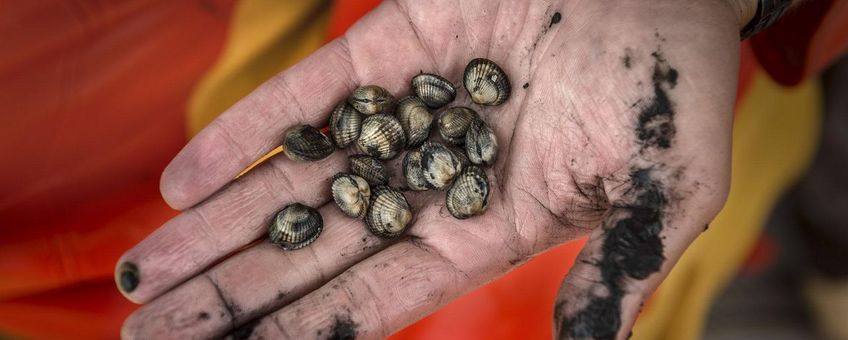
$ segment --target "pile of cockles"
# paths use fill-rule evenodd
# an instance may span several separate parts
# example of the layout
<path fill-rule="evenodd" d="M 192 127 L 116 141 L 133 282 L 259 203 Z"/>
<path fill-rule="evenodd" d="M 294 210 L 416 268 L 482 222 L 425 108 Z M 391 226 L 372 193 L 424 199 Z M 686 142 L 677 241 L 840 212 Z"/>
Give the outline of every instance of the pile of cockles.
<path fill-rule="evenodd" d="M 328 135 L 314 127 L 304 125 L 288 129 L 284 134 L 283 151 L 288 158 L 297 161 L 314 161 L 326 158 L 337 149 L 353 147 L 361 153 L 349 157 L 349 171 L 339 173 L 332 177 L 331 191 L 334 201 L 343 213 L 350 217 L 364 220 L 369 231 L 382 238 L 392 238 L 402 235 L 412 223 L 414 213 L 403 192 L 415 191 L 446 190 L 445 205 L 452 216 L 458 219 L 464 219 L 484 213 L 487 208 L 490 191 L 487 175 L 482 168 L 493 165 L 497 156 L 498 146 L 495 134 L 485 121 L 471 108 L 460 106 L 444 108 L 456 98 L 457 90 L 451 82 L 438 75 L 421 72 L 410 80 L 414 95 L 397 100 L 387 89 L 374 85 L 363 86 L 354 90 L 350 96 L 335 107 L 330 115 Z M 294 202 L 282 209 L 272 220 L 269 232 L 271 242 L 287 250 L 302 248 L 317 239 L 323 229 L 323 219 L 316 209 Z M 480 58 L 471 61 L 464 70 L 463 84 L 475 104 L 491 106 L 503 104 L 510 97 L 511 85 L 505 72 L 491 60 Z M 397 157 L 406 150 L 402 164 L 406 187 L 394 188 L 390 186 L 390 174 L 383 162 Z M 435 125 L 442 142 L 431 140 L 431 128 Z M 434 113 L 440 109 L 438 120 L 434 123 Z"/>

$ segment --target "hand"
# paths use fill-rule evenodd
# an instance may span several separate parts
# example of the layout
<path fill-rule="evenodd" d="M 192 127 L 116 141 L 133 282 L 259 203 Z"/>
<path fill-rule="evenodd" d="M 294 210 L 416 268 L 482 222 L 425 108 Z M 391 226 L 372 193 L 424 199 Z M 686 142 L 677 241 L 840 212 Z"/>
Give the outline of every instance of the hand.
<path fill-rule="evenodd" d="M 367 338 L 384 337 L 432 312 L 462 294 L 496 278 L 550 247 L 587 235 L 590 239 L 562 286 L 554 318 L 555 335 L 562 338 L 625 338 L 643 301 L 663 279 L 684 250 L 721 208 L 728 190 L 731 119 L 738 63 L 738 16 L 726 1 L 505 1 L 429 2 L 388 0 L 335 41 L 268 82 L 226 112 L 194 138 L 169 165 L 162 177 L 162 194 L 172 207 L 185 210 L 123 256 L 116 275 L 129 300 L 148 303 L 126 321 L 122 335 L 127 338 L 176 338 L 221 336 L 239 328 L 240 335 L 304 338 L 353 335 Z M 379 84 L 399 96 L 409 93 L 409 79 L 421 70 L 437 73 L 459 84 L 465 63 L 478 56 L 498 62 L 512 79 L 513 95 L 502 107 L 473 106 L 463 89 L 454 105 L 470 105 L 495 129 L 501 149 L 495 167 L 487 170 L 492 190 L 486 214 L 462 221 L 451 218 L 443 206 L 445 192 L 407 193 L 417 217 L 404 238 L 386 242 L 369 235 L 361 221 L 347 218 L 331 203 L 328 177 L 347 168 L 345 151 L 313 163 L 298 163 L 279 156 L 232 182 L 237 173 L 280 143 L 281 131 L 296 124 L 325 125 L 331 108 L 358 85 Z M 264 239 L 271 216 L 283 206 L 296 201 L 320 208 L 326 227 L 318 241 L 301 250 L 285 252 Z"/>

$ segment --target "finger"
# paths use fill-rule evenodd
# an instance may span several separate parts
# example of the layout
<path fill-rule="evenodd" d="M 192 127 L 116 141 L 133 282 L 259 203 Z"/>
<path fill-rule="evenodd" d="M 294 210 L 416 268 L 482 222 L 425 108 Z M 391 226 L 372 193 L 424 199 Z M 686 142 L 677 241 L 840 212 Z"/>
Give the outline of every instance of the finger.
<path fill-rule="evenodd" d="M 316 207 L 329 201 L 329 177 L 347 167 L 347 159 L 345 153 L 335 153 L 326 159 L 316 162 L 292 162 L 286 158 L 274 157 L 211 198 L 172 219 L 122 256 L 116 271 L 116 278 L 120 289 L 131 301 L 146 302 L 207 267 L 216 261 L 265 234 L 271 219 L 275 212 L 294 201 Z"/>
<path fill-rule="evenodd" d="M 692 185 L 694 181 L 677 171 L 676 178 L 657 166 L 634 168 L 623 186 L 622 196 L 613 203 L 600 228 L 596 229 L 561 286 L 555 309 L 555 333 L 559 339 L 598 338 L 602 339 L 627 338 L 644 301 L 667 275 L 687 247 L 717 213 L 723 201 L 720 193 L 704 193 Z"/>
<path fill-rule="evenodd" d="M 241 252 L 139 309 L 126 320 L 121 335 L 129 339 L 183 338 L 209 338 L 220 335 L 247 321 L 276 309 L 315 289 L 350 266 L 383 248 L 388 243 L 369 234 L 362 221 L 351 219 L 343 215 L 337 207 L 329 204 L 319 209 L 325 221 L 325 228 L 320 237 L 308 247 L 295 251 L 285 251 L 264 240 L 255 246 Z"/>
<path fill-rule="evenodd" d="M 253 162 L 279 144 L 283 129 L 298 124 L 323 125 L 333 107 L 357 86 L 373 83 L 385 87 L 395 94 L 409 93 L 409 78 L 422 70 L 459 73 L 460 53 L 469 53 L 459 49 L 452 49 L 438 57 L 452 62 L 435 65 L 432 52 L 426 50 L 406 16 L 395 1 L 383 4 L 358 23 L 343 37 L 326 46 L 280 75 L 273 78 L 224 113 L 190 142 L 165 169 L 161 182 L 161 191 L 166 201 L 175 209 L 184 209 L 195 204 L 220 188 Z"/>
<path fill-rule="evenodd" d="M 242 170 L 281 143 L 283 130 L 290 126 L 304 124 L 323 126 L 330 111 L 335 104 L 355 87 L 357 80 L 352 68 L 347 50 L 347 40 L 341 39 L 332 42 L 278 76 L 274 77 L 222 114 L 193 138 L 175 157 L 163 172 L 160 184 L 160 190 L 165 201 L 173 208 L 182 210 L 198 203 L 230 181 Z"/>
<path fill-rule="evenodd" d="M 529 248 L 514 232 L 515 228 L 495 214 L 503 207 L 496 203 L 486 215 L 459 222 L 442 214 L 440 207 L 431 205 L 413 228 L 414 236 L 391 246 L 357 264 L 311 293 L 255 322 L 239 330 L 241 336 L 251 335 L 251 338 L 383 338 L 432 312 L 470 290 L 508 271 Z"/>

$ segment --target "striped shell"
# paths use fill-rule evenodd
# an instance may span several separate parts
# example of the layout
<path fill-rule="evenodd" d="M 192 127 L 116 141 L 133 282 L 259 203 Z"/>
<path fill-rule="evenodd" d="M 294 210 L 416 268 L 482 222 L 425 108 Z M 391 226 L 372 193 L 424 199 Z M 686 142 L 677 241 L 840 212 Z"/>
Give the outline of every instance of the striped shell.
<path fill-rule="evenodd" d="M 466 134 L 465 145 L 465 150 L 469 160 L 472 164 L 489 166 L 493 165 L 497 157 L 498 145 L 494 131 L 481 119 L 476 119 L 470 126 Z"/>
<path fill-rule="evenodd" d="M 446 205 L 450 213 L 457 219 L 464 219 L 481 214 L 486 211 L 488 205 L 489 189 L 488 179 L 484 171 L 479 166 L 469 166 L 458 176 L 446 194 Z"/>
<path fill-rule="evenodd" d="M 362 122 L 364 118 L 362 114 L 357 111 L 347 102 L 340 102 L 334 109 L 330 117 L 329 126 L 330 134 L 337 147 L 344 148 L 352 144 L 358 138 L 360 131 Z"/>
<path fill-rule="evenodd" d="M 453 84 L 444 78 L 435 74 L 421 73 L 412 78 L 411 82 L 414 93 L 429 107 L 436 109 L 448 104 L 454 100 L 456 96 L 456 90 Z"/>
<path fill-rule="evenodd" d="M 505 102 L 509 97 L 511 93 L 511 87 L 509 79 L 505 72 L 495 63 L 490 60 L 482 58 L 478 58 L 470 61 L 464 72 L 464 86 L 470 95 L 473 102 L 482 105 L 499 105 Z"/>
<path fill-rule="evenodd" d="M 375 114 L 367 117 L 363 122 L 359 138 L 356 142 L 357 148 L 361 152 L 382 160 L 394 158 L 406 145 L 406 139 L 402 127 L 395 117 L 385 114 Z"/>
<path fill-rule="evenodd" d="M 462 170 L 463 166 L 461 158 L 443 144 L 431 142 L 425 142 L 420 148 L 421 158 L 420 165 L 427 188 L 441 190 L 445 189 L 451 184 L 454 179 Z"/>
<path fill-rule="evenodd" d="M 349 157 L 350 171 L 355 175 L 362 177 L 372 186 L 381 185 L 387 185 L 389 181 L 390 176 L 387 169 L 382 162 L 375 158 L 367 155 L 353 155 Z"/>
<path fill-rule="evenodd" d="M 399 101 L 396 111 L 396 115 L 407 138 L 407 149 L 421 145 L 429 136 L 433 120 L 433 116 L 429 111 L 427 106 L 422 99 L 414 96 L 408 96 Z"/>
<path fill-rule="evenodd" d="M 430 189 L 424 174 L 421 164 L 421 150 L 417 148 L 407 152 L 403 160 L 403 172 L 408 187 L 413 190 L 418 191 L 422 191 Z"/>
<path fill-rule="evenodd" d="M 338 207 L 347 215 L 354 218 L 364 218 L 368 209 L 371 193 L 369 184 L 362 177 L 345 173 L 339 173 L 333 177 L 331 188 L 331 192 L 334 200 Z"/>
<path fill-rule="evenodd" d="M 395 98 L 384 88 L 374 85 L 369 85 L 360 87 L 354 90 L 348 100 L 349 103 L 358 111 L 366 115 L 371 115 L 381 113 L 391 114 L 396 102 Z"/>
<path fill-rule="evenodd" d="M 298 203 L 294 203 L 287 206 L 277 213 L 273 219 L 269 229 L 269 237 L 271 242 L 285 250 L 293 250 L 305 247 L 317 239 L 323 229 L 323 220 L 321 214 L 315 209 Z"/>
<path fill-rule="evenodd" d="M 466 107 L 452 107 L 442 112 L 439 117 L 438 122 L 439 133 L 444 140 L 455 145 L 460 145 L 464 143 L 466 133 L 472 121 L 478 119 L 477 113 L 471 109 Z"/>
<path fill-rule="evenodd" d="M 283 147 L 284 153 L 289 159 L 300 161 L 313 161 L 322 159 L 328 157 L 335 149 L 330 139 L 316 128 L 305 125 L 295 127 L 288 129 L 284 135 Z"/>
<path fill-rule="evenodd" d="M 368 230 L 375 235 L 382 238 L 391 238 L 399 236 L 407 229 L 413 219 L 413 215 L 410 206 L 408 202 L 402 193 L 386 186 L 379 186 L 372 189 L 371 204 L 365 219 Z"/>

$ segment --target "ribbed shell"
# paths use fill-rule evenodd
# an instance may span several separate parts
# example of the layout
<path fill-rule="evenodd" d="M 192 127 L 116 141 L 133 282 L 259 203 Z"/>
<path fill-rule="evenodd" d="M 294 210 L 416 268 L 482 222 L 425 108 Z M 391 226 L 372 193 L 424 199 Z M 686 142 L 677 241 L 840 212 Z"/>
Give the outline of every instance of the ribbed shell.
<path fill-rule="evenodd" d="M 382 160 L 394 158 L 406 145 L 406 139 L 402 127 L 395 117 L 385 114 L 375 114 L 367 117 L 363 122 L 359 138 L 356 143 L 360 152 L 367 154 Z"/>
<path fill-rule="evenodd" d="M 443 139 L 448 142 L 455 145 L 460 145 L 464 143 L 467 130 L 473 120 L 478 119 L 477 113 L 472 109 L 465 107 L 453 107 L 448 109 L 447 109 L 440 114 L 438 121 L 439 132 Z"/>
<path fill-rule="evenodd" d="M 304 125 L 295 127 L 286 131 L 283 144 L 284 154 L 292 160 L 305 161 L 316 161 L 328 157 L 335 149 L 329 138 L 314 127 Z"/>
<path fill-rule="evenodd" d="M 339 173 L 333 177 L 331 188 L 333 198 L 338 207 L 347 215 L 354 218 L 364 218 L 367 212 L 371 195 L 370 186 L 364 178 L 355 175 L 344 173 Z"/>
<path fill-rule="evenodd" d="M 476 119 L 470 126 L 466 134 L 465 149 L 467 156 L 471 163 L 479 165 L 491 166 L 496 160 L 498 149 L 498 144 L 493 130 L 481 119 Z"/>
<path fill-rule="evenodd" d="M 411 82 L 414 93 L 425 102 L 428 107 L 436 109 L 448 104 L 454 100 L 456 96 L 456 90 L 453 84 L 443 77 L 433 74 L 425 73 L 421 73 L 412 78 Z"/>
<path fill-rule="evenodd" d="M 294 203 L 287 206 L 277 213 L 273 219 L 269 229 L 269 237 L 271 242 L 286 250 L 293 250 L 305 247 L 317 239 L 323 229 L 323 220 L 321 214 L 315 209 L 298 203 Z"/>
<path fill-rule="evenodd" d="M 365 179 L 371 186 L 382 185 L 387 185 L 389 181 L 390 176 L 387 169 L 382 162 L 375 158 L 368 155 L 353 155 L 349 157 L 350 169 L 352 173 Z"/>
<path fill-rule="evenodd" d="M 397 100 L 385 89 L 379 86 L 373 85 L 366 85 L 358 88 L 354 90 L 348 100 L 349 103 L 359 112 L 366 115 L 371 115 L 379 113 L 384 113 L 391 114 Z"/>
<path fill-rule="evenodd" d="M 421 150 L 417 148 L 407 152 L 403 160 L 403 171 L 408 187 L 413 190 L 422 191 L 430 189 L 426 180 L 421 163 Z"/>
<path fill-rule="evenodd" d="M 509 97 L 511 93 L 511 87 L 509 79 L 505 72 L 493 61 L 483 58 L 478 58 L 471 61 L 467 66 L 464 73 L 464 85 L 466 89 L 471 96 L 473 102 L 482 105 L 499 105 L 505 102 Z"/>
<path fill-rule="evenodd" d="M 450 213 L 457 219 L 464 219 L 481 214 L 486 211 L 488 205 L 489 189 L 489 185 L 487 175 L 480 167 L 472 165 L 466 168 L 456 179 L 446 194 L 446 205 Z"/>
<path fill-rule="evenodd" d="M 393 238 L 401 235 L 408 227 L 413 218 L 413 215 L 409 204 L 404 195 L 400 192 L 385 186 L 379 186 L 372 189 L 371 204 L 365 219 L 367 227 L 371 233 L 382 238 Z"/>
<path fill-rule="evenodd" d="M 421 145 L 429 136 L 433 120 L 433 115 L 429 111 L 427 106 L 422 99 L 414 96 L 408 96 L 399 101 L 396 111 L 396 115 L 407 138 L 407 149 Z"/>
<path fill-rule="evenodd" d="M 443 144 L 432 142 L 426 142 L 420 147 L 421 157 L 421 168 L 428 188 L 433 189 L 442 190 L 448 187 L 454 179 L 462 170 L 463 166 L 462 161 L 456 154 Z"/>
<path fill-rule="evenodd" d="M 359 135 L 364 116 L 353 108 L 348 102 L 340 102 L 334 109 L 330 117 L 329 126 L 330 134 L 337 147 L 344 148 L 355 142 Z"/>

